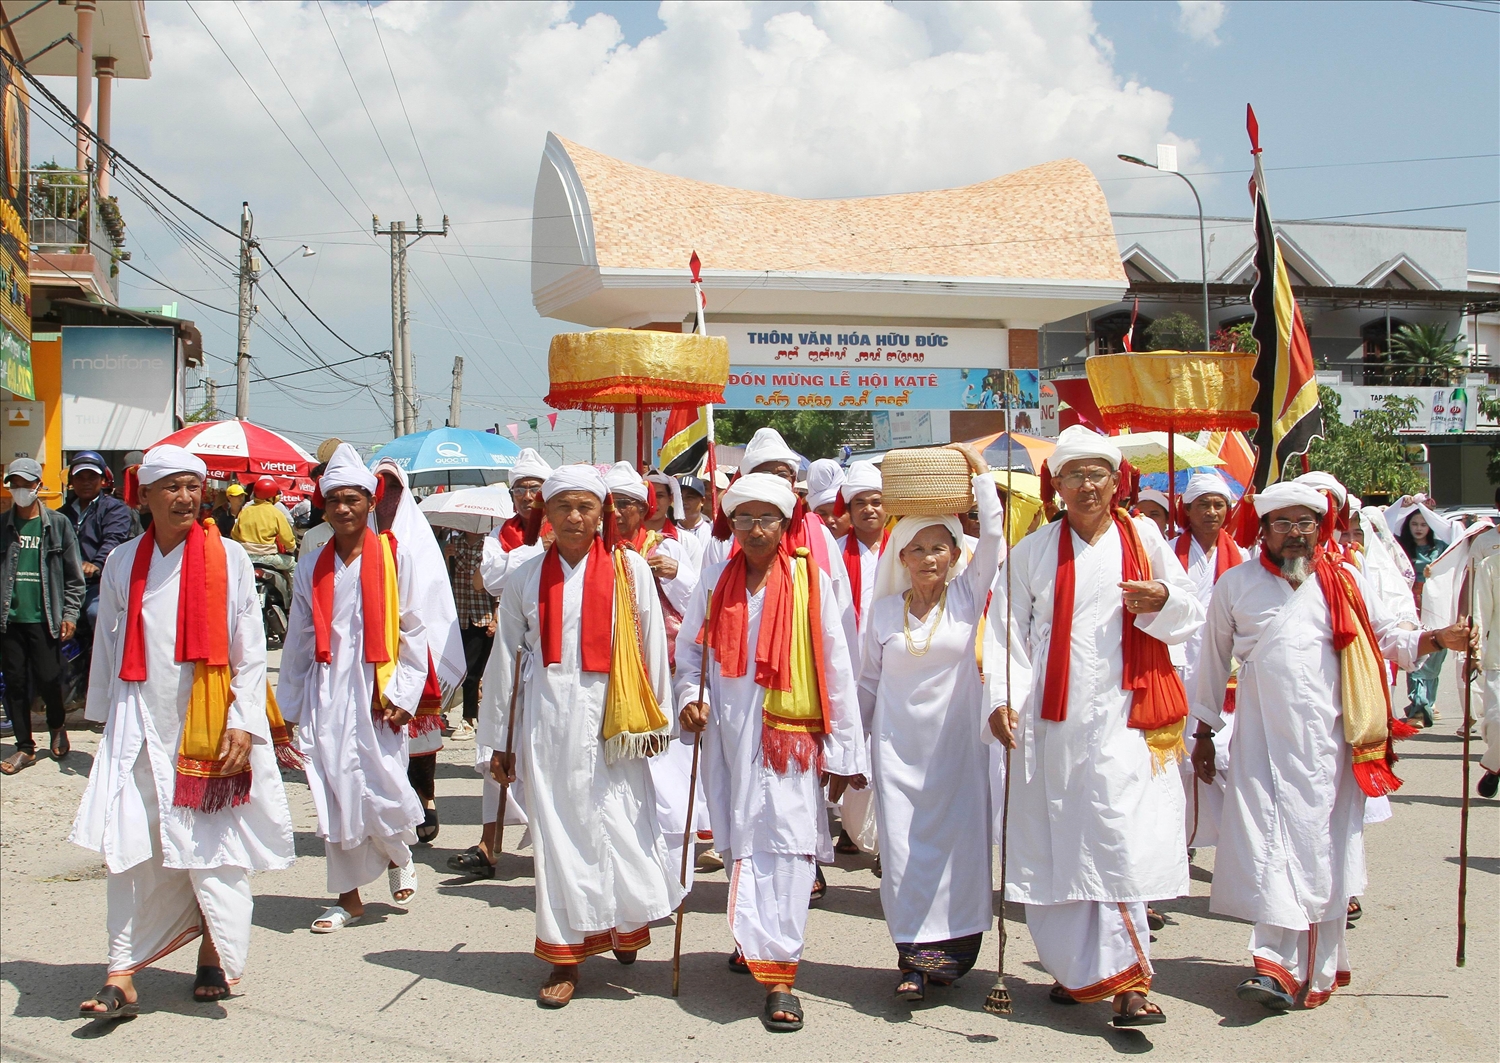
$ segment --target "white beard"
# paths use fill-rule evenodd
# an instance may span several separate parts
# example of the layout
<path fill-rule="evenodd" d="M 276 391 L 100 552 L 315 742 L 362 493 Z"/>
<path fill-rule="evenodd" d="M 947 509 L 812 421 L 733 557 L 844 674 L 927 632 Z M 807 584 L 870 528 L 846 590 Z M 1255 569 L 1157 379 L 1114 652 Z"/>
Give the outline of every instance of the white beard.
<path fill-rule="evenodd" d="M 1312 567 L 1308 558 L 1304 556 L 1283 558 L 1280 565 L 1280 570 L 1283 576 L 1295 587 L 1300 587 L 1312 573 Z"/>

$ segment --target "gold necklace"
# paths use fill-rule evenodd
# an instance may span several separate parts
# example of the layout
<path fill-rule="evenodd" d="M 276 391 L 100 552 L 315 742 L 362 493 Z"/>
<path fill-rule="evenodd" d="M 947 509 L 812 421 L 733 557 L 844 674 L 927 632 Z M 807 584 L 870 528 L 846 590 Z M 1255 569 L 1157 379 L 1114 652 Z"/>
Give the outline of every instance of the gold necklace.
<path fill-rule="evenodd" d="M 929 651 L 944 612 L 947 589 L 946 585 L 935 606 L 936 613 L 926 640 L 919 648 L 912 636 L 910 626 L 910 604 L 913 591 L 908 589 L 903 595 L 903 633 L 907 650 L 910 655 L 916 657 L 925 656 Z"/>

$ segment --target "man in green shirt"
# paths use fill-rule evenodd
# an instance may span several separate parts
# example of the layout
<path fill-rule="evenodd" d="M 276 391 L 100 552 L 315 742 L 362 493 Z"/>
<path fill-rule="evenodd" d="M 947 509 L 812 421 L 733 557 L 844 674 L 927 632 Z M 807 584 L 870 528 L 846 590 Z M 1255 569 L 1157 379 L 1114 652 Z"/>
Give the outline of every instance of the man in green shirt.
<path fill-rule="evenodd" d="M 61 684 L 60 643 L 72 639 L 86 588 L 76 536 L 69 518 L 42 505 L 37 496 L 42 473 L 40 464 L 31 458 L 17 458 L 7 467 L 5 480 L 12 504 L 10 512 L 0 517 L 0 668 L 6 677 L 6 707 L 13 729 L 17 752 L 0 764 L 0 773 L 12 775 L 35 762 L 29 701 L 33 689 L 44 699 L 53 757 L 61 758 L 69 752 Z"/>

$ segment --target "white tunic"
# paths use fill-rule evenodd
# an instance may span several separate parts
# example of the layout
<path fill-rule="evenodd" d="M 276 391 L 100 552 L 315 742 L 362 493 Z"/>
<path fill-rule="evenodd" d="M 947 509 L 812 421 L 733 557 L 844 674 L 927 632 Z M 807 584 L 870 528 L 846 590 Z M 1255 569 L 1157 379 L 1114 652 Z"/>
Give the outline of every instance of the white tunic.
<path fill-rule="evenodd" d="M 704 698 L 710 706 L 709 723 L 702 740 L 701 767 L 717 851 L 742 860 L 757 852 L 785 855 L 815 856 L 827 864 L 834 860 L 818 773 L 799 771 L 793 762 L 784 776 L 763 763 L 761 737 L 765 689 L 756 684 L 753 657 L 758 640 L 765 595 L 765 588 L 748 598 L 747 636 L 750 661 L 744 677 L 722 677 L 716 660 L 710 663 Z M 832 729 L 822 737 L 826 772 L 838 775 L 868 774 L 864 733 L 860 721 L 855 684 L 841 610 L 828 575 L 819 570 L 821 615 Z M 695 642 L 706 611 L 708 593 L 716 586 L 724 566 L 722 562 L 706 569 L 684 619 L 677 646 L 676 698 L 679 709 L 696 700 L 704 648 Z"/>
<path fill-rule="evenodd" d="M 515 742 L 517 768 L 533 838 L 539 904 L 565 911 L 569 928 L 595 933 L 617 927 L 624 909 L 627 921 L 645 922 L 666 916 L 679 902 L 678 868 L 672 866 L 658 826 L 652 778 L 645 758 L 626 758 L 606 763 L 603 732 L 608 675 L 580 670 L 580 634 L 587 557 L 574 568 L 563 561 L 561 661 L 542 665 L 539 605 L 542 557 L 534 557 L 513 570 L 499 604 L 496 645 L 486 669 L 476 740 L 498 751 L 507 748 L 509 698 L 515 679 L 515 648 L 524 648 Z M 673 719 L 663 621 L 650 570 L 640 555 L 626 554 L 632 568 L 647 671 L 663 713 Z"/>
<path fill-rule="evenodd" d="M 858 546 L 860 569 L 860 593 L 858 631 L 861 641 L 867 626 L 874 598 L 875 581 L 880 555 L 880 543 L 871 548 L 860 542 Z M 851 531 L 836 540 L 835 548 L 842 558 L 849 538 L 855 534 Z M 859 651 L 859 646 L 856 642 L 856 656 Z"/>
<path fill-rule="evenodd" d="M 184 549 L 182 544 L 165 556 L 154 548 L 142 603 L 148 680 L 137 683 L 118 679 L 123 657 L 131 571 L 142 537 L 115 549 L 102 572 L 86 718 L 106 725 L 69 840 L 103 855 L 110 873 L 117 875 L 152 858 L 153 846 L 149 820 L 159 818 L 159 840 L 164 868 L 205 869 L 226 866 L 263 870 L 289 867 L 294 858 L 291 820 L 268 726 L 265 707 L 266 660 L 265 641 L 252 567 L 240 544 L 224 539 L 228 572 L 229 654 L 232 698 L 226 726 L 251 733 L 251 801 L 212 814 L 174 806 L 176 761 L 195 665 L 175 661 L 179 582 Z M 155 792 L 146 794 L 135 768 L 144 751 Z M 157 806 L 148 818 L 147 799 Z"/>
<path fill-rule="evenodd" d="M 528 546 L 523 544 L 507 551 L 499 539 L 500 528 L 498 527 L 484 538 L 480 566 L 481 578 L 489 594 L 498 598 L 502 592 L 509 573 L 530 558 L 540 556 L 546 548 L 540 542 Z"/>
<path fill-rule="evenodd" d="M 1366 877 L 1362 832 L 1365 797 L 1352 775 L 1352 750 L 1344 738 L 1339 660 L 1332 643 L 1330 614 L 1316 576 L 1296 588 L 1258 563 L 1239 566 L 1220 579 L 1210 609 L 1191 713 L 1216 729 L 1222 725 L 1221 700 L 1231 657 L 1240 659 L 1234 729 L 1211 899 L 1213 912 L 1296 930 L 1343 915 L 1349 898 L 1363 893 Z M 1416 666 L 1420 631 L 1401 629 L 1378 596 L 1369 593 L 1362 577 L 1356 576 L 1382 653 L 1409 670 Z"/>
<path fill-rule="evenodd" d="M 999 503 L 994 504 L 994 533 L 983 536 L 969 566 L 949 584 L 942 617 L 934 607 L 922 621 L 910 620 L 912 642 L 929 647 L 921 657 L 909 652 L 904 628 L 905 602 L 900 594 L 881 598 L 868 610 L 859 696 L 871 738 L 873 782 L 883 870 L 880 887 L 883 912 L 895 943 L 934 942 L 984 932 L 992 923 L 990 760 L 982 735 L 987 728 L 988 709 L 974 643 L 1000 553 Z"/>
<path fill-rule="evenodd" d="M 857 655 L 859 637 L 846 568 L 836 540 L 821 520 L 816 519 L 810 524 L 822 538 L 829 561 L 828 575 L 833 585 L 833 596 L 844 631 L 845 643 L 851 650 L 851 656 Z M 729 559 L 734 541 L 732 537 L 728 540 L 712 539 L 701 560 L 702 579 L 707 580 L 710 568 L 714 570 L 714 580 L 723 563 Z M 858 676 L 851 675 L 851 686 Z M 708 585 L 711 589 L 714 583 L 710 581 Z M 867 585 L 873 587 L 873 581 Z"/>
<path fill-rule="evenodd" d="M 1188 893 L 1188 873 L 1182 831 L 1184 793 L 1176 769 L 1155 771 L 1143 732 L 1128 725 L 1133 692 L 1123 690 L 1122 541 L 1113 523 L 1091 547 L 1062 520 L 1046 525 L 1017 544 L 1011 556 L 1011 684 L 1017 693 L 1012 706 L 1020 715 L 1019 760 L 1011 786 L 1007 899 L 1032 904 L 1056 904 L 1081 900 L 1124 902 L 1159 900 Z M 1151 520 L 1134 520 L 1156 579 L 1167 585 L 1168 600 L 1160 612 L 1136 616 L 1137 629 L 1168 644 L 1180 644 L 1202 623 L 1203 611 L 1185 574 Z M 1059 534 L 1073 534 L 1075 594 L 1066 720 L 1042 721 L 1042 695 L 1051 636 Z M 1004 625 L 1006 576 L 1003 570 L 995 585 L 989 623 Z M 995 669 L 998 698 L 1006 700 L 1002 669 Z"/>
<path fill-rule="evenodd" d="M 415 713 L 429 672 L 426 636 L 420 616 L 410 606 L 418 568 L 402 543 L 397 545 L 397 584 L 401 610 L 399 650 L 392 677 L 383 691 L 376 691 L 374 665 L 365 661 L 363 614 L 360 580 L 361 557 L 347 566 L 337 553 L 335 540 L 321 548 L 333 554 L 334 586 L 329 663 L 318 663 L 312 609 L 313 576 L 318 561 L 314 557 L 297 569 L 277 694 L 284 719 L 298 725 L 298 747 L 307 759 L 307 780 L 318 814 L 318 834 L 341 848 L 354 848 L 370 837 L 402 836 L 424 820 L 423 809 L 407 778 L 408 750 L 407 727 L 396 730 L 374 719 L 373 707 L 379 694 L 396 707 Z"/>

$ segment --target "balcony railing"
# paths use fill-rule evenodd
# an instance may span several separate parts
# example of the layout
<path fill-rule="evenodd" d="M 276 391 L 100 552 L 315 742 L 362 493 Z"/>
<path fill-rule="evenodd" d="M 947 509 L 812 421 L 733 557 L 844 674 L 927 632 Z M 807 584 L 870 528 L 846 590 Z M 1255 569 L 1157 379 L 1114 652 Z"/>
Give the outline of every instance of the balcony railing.
<path fill-rule="evenodd" d="M 118 261 L 130 257 L 125 250 L 125 226 L 114 197 L 102 198 L 97 195 L 91 171 L 41 166 L 27 171 L 29 194 L 29 236 L 32 247 L 42 253 L 65 254 L 93 254 L 102 263 L 107 259 L 110 284 L 117 289 Z"/>

